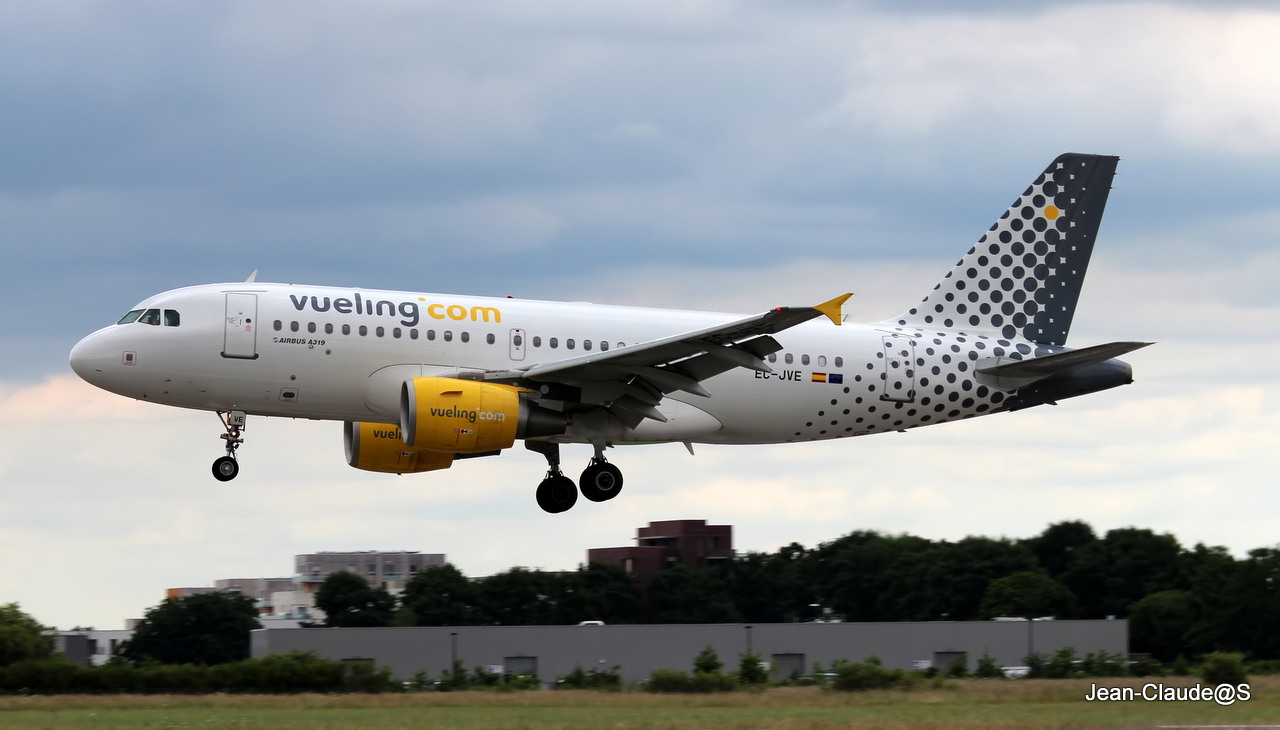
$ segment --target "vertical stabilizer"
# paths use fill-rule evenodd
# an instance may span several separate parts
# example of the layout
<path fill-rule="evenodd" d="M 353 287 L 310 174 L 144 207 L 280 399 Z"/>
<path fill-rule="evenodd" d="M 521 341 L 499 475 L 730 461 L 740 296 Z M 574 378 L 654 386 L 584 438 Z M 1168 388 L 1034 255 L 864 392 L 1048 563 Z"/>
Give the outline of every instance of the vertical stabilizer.
<path fill-rule="evenodd" d="M 920 304 L 892 320 L 901 325 L 972 332 L 994 332 L 1007 339 L 1021 337 L 1040 344 L 1065 345 L 1117 163 L 1118 157 L 1080 154 L 1065 154 L 1058 157 L 1008 209 Z"/>

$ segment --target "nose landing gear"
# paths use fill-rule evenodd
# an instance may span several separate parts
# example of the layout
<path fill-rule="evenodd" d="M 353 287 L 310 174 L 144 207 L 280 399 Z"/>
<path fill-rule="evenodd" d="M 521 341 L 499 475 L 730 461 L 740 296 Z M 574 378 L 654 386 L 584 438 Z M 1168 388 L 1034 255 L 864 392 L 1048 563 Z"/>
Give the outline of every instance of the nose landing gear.
<path fill-rule="evenodd" d="M 247 418 L 245 413 L 240 411 L 230 411 L 225 413 L 217 411 L 219 418 L 223 425 L 226 432 L 219 435 L 225 442 L 226 455 L 215 460 L 212 466 L 213 476 L 219 481 L 225 482 L 235 478 L 238 474 L 239 468 L 235 453 L 244 440 L 241 436 Z"/>

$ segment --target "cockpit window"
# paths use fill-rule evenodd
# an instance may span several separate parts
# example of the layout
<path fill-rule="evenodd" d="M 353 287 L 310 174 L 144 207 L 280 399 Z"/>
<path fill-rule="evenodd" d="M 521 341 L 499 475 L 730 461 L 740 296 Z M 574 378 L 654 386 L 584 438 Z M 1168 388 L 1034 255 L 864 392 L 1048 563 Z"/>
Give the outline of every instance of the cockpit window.
<path fill-rule="evenodd" d="M 173 327 L 179 326 L 180 320 L 179 313 L 175 310 L 166 309 L 163 313 L 163 320 L 164 326 Z"/>
<path fill-rule="evenodd" d="M 140 323 L 152 325 L 160 325 L 161 321 L 160 309 L 148 309 L 139 319 Z"/>
<path fill-rule="evenodd" d="M 136 310 L 132 310 L 122 317 L 116 324 L 127 324 L 135 322 L 142 314 L 144 310 L 138 309 Z"/>

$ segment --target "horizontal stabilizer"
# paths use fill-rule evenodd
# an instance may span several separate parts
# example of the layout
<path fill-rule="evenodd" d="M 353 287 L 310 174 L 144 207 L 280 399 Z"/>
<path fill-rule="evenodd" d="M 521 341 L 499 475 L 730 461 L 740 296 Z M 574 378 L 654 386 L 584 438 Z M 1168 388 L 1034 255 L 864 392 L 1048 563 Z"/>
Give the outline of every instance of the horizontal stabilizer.
<path fill-rule="evenodd" d="M 1005 357 L 990 358 L 979 361 L 976 370 L 978 383 L 1003 390 L 1010 391 L 1076 368 L 1108 360 L 1152 344 L 1145 342 L 1114 342 L 1025 360 L 1015 360 Z"/>

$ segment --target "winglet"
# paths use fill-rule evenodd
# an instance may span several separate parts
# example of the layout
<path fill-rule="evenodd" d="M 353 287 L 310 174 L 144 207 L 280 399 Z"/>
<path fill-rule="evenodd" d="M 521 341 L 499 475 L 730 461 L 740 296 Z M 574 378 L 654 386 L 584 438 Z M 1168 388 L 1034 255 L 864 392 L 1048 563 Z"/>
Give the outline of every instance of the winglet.
<path fill-rule="evenodd" d="M 847 293 L 813 307 L 817 311 L 826 316 L 836 325 L 841 325 L 841 308 L 844 302 L 848 300 L 854 293 Z"/>
<path fill-rule="evenodd" d="M 246 280 L 246 283 L 252 283 L 256 282 L 256 278 L 258 274 L 258 270 L 256 268 L 249 276 Z"/>

